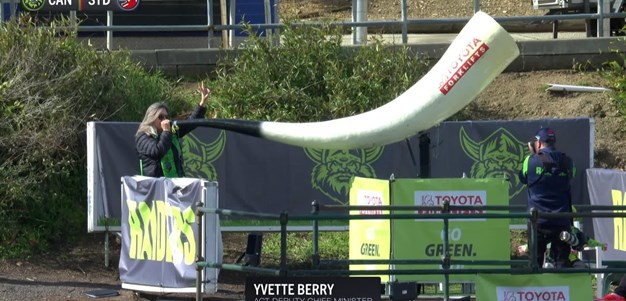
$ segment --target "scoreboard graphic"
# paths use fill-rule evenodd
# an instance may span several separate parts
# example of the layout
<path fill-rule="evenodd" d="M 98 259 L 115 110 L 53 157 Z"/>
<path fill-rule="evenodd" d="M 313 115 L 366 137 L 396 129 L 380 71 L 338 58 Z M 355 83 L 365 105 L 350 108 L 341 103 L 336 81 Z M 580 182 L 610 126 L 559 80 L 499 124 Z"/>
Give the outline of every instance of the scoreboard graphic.
<path fill-rule="evenodd" d="M 141 0 L 21 0 L 20 2 L 22 7 L 27 11 L 87 11 L 91 12 L 102 11 L 106 11 L 127 12 L 136 10 L 139 6 Z"/>

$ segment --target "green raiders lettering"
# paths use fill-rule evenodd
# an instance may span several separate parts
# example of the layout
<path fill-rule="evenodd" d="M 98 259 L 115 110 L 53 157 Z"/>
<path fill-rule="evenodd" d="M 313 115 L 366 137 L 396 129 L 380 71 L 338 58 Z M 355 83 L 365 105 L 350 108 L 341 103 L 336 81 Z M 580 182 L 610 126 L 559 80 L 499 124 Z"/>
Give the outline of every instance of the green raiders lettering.
<path fill-rule="evenodd" d="M 191 226 L 195 221 L 195 214 L 192 207 L 188 207 L 181 211 L 181 208 L 170 205 L 161 200 L 154 200 L 152 208 L 146 202 L 138 202 L 131 200 L 127 200 L 126 204 L 129 212 L 128 222 L 129 226 L 129 255 L 130 259 L 155 261 L 176 262 L 183 262 L 187 265 L 191 265 L 195 262 L 196 250 L 196 243 L 194 233 Z M 168 223 L 172 227 L 168 230 Z"/>

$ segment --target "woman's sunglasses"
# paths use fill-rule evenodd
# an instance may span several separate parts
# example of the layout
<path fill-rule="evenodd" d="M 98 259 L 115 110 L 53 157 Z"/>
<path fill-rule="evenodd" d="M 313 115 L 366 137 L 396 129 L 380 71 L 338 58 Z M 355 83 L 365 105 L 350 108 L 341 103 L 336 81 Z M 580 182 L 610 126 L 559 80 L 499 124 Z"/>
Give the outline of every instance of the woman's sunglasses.
<path fill-rule="evenodd" d="M 162 121 L 162 120 L 169 119 L 169 116 L 167 115 L 162 114 L 158 116 L 158 119 Z"/>

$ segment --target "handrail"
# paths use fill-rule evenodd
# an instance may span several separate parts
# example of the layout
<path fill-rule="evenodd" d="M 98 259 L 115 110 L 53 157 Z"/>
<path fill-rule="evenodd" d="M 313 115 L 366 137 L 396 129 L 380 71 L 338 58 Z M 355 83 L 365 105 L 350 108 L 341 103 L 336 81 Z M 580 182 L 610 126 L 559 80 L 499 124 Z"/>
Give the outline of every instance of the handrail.
<path fill-rule="evenodd" d="M 319 209 L 323 211 L 346 211 L 369 210 L 393 210 L 398 211 L 421 210 L 437 210 L 441 206 L 426 206 L 390 205 L 383 205 L 379 206 L 369 205 L 320 205 Z M 508 211 L 526 211 L 526 206 L 522 205 L 480 205 L 466 206 L 450 205 L 450 210 L 461 209 L 467 209 L 467 208 L 479 210 Z M 624 206 L 625 210 L 626 206 Z"/>
<path fill-rule="evenodd" d="M 626 273 L 626 267 L 547 269 L 538 266 L 536 260 L 536 223 L 538 218 L 589 217 L 607 218 L 620 217 L 626 217 L 626 212 L 615 212 L 615 210 L 626 210 L 626 206 L 577 205 L 579 212 L 567 213 L 556 213 L 540 212 L 533 208 L 528 212 L 490 213 L 452 213 L 458 206 L 450 205 L 448 201 L 444 201 L 443 206 L 361 206 L 339 205 L 323 205 L 313 202 L 311 214 L 290 216 L 285 212 L 278 214 L 274 214 L 222 209 L 198 208 L 198 214 L 206 213 L 243 216 L 251 218 L 258 218 L 279 219 L 281 227 L 280 265 L 278 269 L 242 266 L 234 264 L 226 264 L 205 262 L 200 256 L 196 263 L 199 270 L 202 267 L 212 267 L 236 271 L 275 275 L 284 277 L 289 276 L 308 276 L 323 275 L 327 276 L 368 275 L 444 275 L 444 300 L 449 296 L 449 275 L 474 274 L 512 274 L 571 273 L 600 273 L 615 272 Z M 529 242 L 532 251 L 528 260 L 477 260 L 455 259 L 446 251 L 443 258 L 439 260 L 435 259 L 352 259 L 320 260 L 318 250 L 318 220 L 343 219 L 352 220 L 375 219 L 442 219 L 444 223 L 444 232 L 449 234 L 448 223 L 450 219 L 470 219 L 472 218 L 525 218 L 529 220 L 528 224 L 530 237 Z M 314 270 L 289 270 L 287 263 L 287 225 L 289 220 L 313 220 L 313 252 L 312 257 Z M 353 264 L 357 265 L 366 264 L 440 264 L 442 268 L 436 270 L 414 269 L 347 270 L 319 269 L 320 265 L 330 265 L 332 264 Z M 376 214 L 368 215 L 333 214 L 323 213 L 325 209 L 329 211 L 340 210 L 348 211 L 359 210 L 415 210 L 419 209 L 440 210 L 443 213 L 415 214 Z M 463 209 L 501 210 L 506 211 L 518 210 L 523 206 L 515 205 L 505 206 L 495 205 L 486 206 L 462 206 Z M 519 267 L 497 268 L 450 269 L 453 264 L 476 265 L 513 266 Z M 443 249 L 447 250 L 449 246 L 448 235 L 443 235 Z M 610 210 L 613 212 L 589 212 L 589 210 Z"/>
<path fill-rule="evenodd" d="M 491 218 L 500 219 L 523 218 L 530 218 L 532 214 L 524 212 L 522 213 L 444 213 L 437 213 L 417 214 L 413 213 L 401 214 L 374 214 L 360 215 L 338 214 L 325 214 L 316 216 L 316 220 L 358 220 L 381 219 L 425 219 L 430 220 L 437 219 L 435 220 L 446 219 L 478 219 Z M 313 220 L 310 215 L 297 215 L 291 216 L 290 214 L 289 219 L 298 221 Z M 430 206 L 429 210 L 437 210 Z M 467 205 L 466 209 L 470 209 L 471 207 Z"/>
<path fill-rule="evenodd" d="M 246 272 L 265 274 L 275 276 L 279 276 L 280 272 L 279 270 L 269 268 L 265 268 L 250 266 L 246 266 L 235 264 L 226 264 L 220 263 L 204 262 L 200 261 L 196 263 L 198 267 L 205 267 L 222 269 L 235 271 Z"/>
<path fill-rule="evenodd" d="M 513 213 L 453 213 L 409 214 L 373 214 L 365 216 L 361 215 L 337 214 L 329 214 L 321 215 L 317 214 L 301 215 L 291 215 L 288 219 L 295 220 L 329 220 L 334 219 L 338 220 L 345 219 L 377 219 L 384 218 L 389 216 L 393 219 L 409 219 L 418 217 L 422 219 L 461 218 L 483 218 L 487 217 L 500 218 L 526 218 L 530 217 L 530 213 L 524 212 L 519 212 L 519 209 L 526 206 L 516 205 L 505 206 L 501 205 L 489 205 L 483 206 L 479 205 L 463 206 L 449 205 L 450 210 L 468 210 L 517 211 Z M 540 217 L 554 217 L 558 218 L 569 217 L 626 217 L 626 212 L 588 212 L 587 210 L 626 210 L 626 206 L 582 205 L 575 205 L 580 210 L 585 208 L 585 211 L 552 213 L 548 212 L 538 212 Z M 441 206 L 375 206 L 321 205 L 319 209 L 329 208 L 353 211 L 360 210 L 371 210 L 392 211 L 421 210 L 442 211 Z M 217 208 L 202 208 L 197 210 L 206 213 L 217 214 L 231 216 L 239 216 L 270 219 L 279 219 L 282 214 L 261 213 L 249 211 L 234 210 Z"/>
<path fill-rule="evenodd" d="M 277 214 L 260 213 L 247 211 L 231 210 L 227 209 L 213 208 L 198 207 L 197 211 L 212 214 L 216 214 L 229 216 L 233 216 L 250 217 L 262 219 L 279 219 L 281 215 Z"/>
<path fill-rule="evenodd" d="M 327 276 L 344 275 L 342 276 L 355 275 L 378 275 L 382 274 L 399 275 L 456 275 L 481 274 L 513 274 L 517 275 L 530 274 L 541 274 L 545 273 L 560 274 L 589 273 L 591 274 L 596 273 L 618 272 L 622 273 L 626 272 L 626 268 L 568 268 L 556 269 L 552 268 L 548 269 L 544 268 L 535 269 L 525 268 L 483 268 L 481 269 L 445 269 L 435 270 L 413 269 L 405 269 L 407 270 L 397 269 L 367 270 L 295 270 L 289 271 L 289 276 L 322 275 Z"/>
<path fill-rule="evenodd" d="M 364 265 L 379 264 L 441 264 L 442 260 L 432 259 L 391 259 L 387 260 L 381 259 L 339 259 L 337 260 L 321 260 L 320 264 L 328 265 L 337 264 L 341 265 L 346 264 Z M 450 264 L 482 265 L 507 265 L 526 264 L 528 260 L 510 260 L 506 261 L 498 260 L 472 260 L 454 259 L 450 259 Z"/>
<path fill-rule="evenodd" d="M 78 31 L 119 31 L 123 32 L 134 31 L 144 31 L 148 32 L 161 31 L 167 32 L 188 31 L 211 31 L 234 30 L 242 30 L 248 27 L 256 30 L 265 29 L 281 29 L 288 26 L 321 26 L 325 24 L 342 28 L 376 26 L 401 26 L 405 24 L 410 25 L 437 25 L 460 24 L 468 22 L 470 18 L 439 18 L 407 19 L 405 22 L 400 20 L 360 21 L 362 22 L 346 21 L 337 21 L 325 23 L 315 22 L 295 22 L 287 24 L 282 23 L 278 24 L 274 23 L 262 23 L 243 25 L 242 24 L 234 25 L 139 25 L 85 26 L 78 26 Z M 586 14 L 554 15 L 532 16 L 493 17 L 498 23 L 517 22 L 550 21 L 600 19 L 600 14 L 596 13 L 590 13 Z M 626 18 L 626 13 L 609 13 L 601 15 L 607 18 Z"/>

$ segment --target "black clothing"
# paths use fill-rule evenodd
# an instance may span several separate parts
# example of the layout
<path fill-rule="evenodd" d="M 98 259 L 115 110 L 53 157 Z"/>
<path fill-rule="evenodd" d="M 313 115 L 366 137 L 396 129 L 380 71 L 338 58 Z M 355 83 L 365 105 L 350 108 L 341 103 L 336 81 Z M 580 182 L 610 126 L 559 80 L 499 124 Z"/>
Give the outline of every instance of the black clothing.
<path fill-rule="evenodd" d="M 174 154 L 174 158 L 179 177 L 184 177 L 182 154 L 178 154 L 177 148 L 172 147 L 172 135 L 177 135 L 181 144 L 181 138 L 195 128 L 195 126 L 179 125 L 178 131 L 174 134 L 171 132 L 163 132 L 156 137 L 143 133 L 135 137 L 136 141 L 136 148 L 142 167 L 144 176 L 155 177 L 163 177 L 164 175 L 160 161 L 171 147 Z M 203 118 L 206 112 L 206 107 L 197 106 L 188 119 L 198 119 Z"/>
<path fill-rule="evenodd" d="M 528 210 L 534 208 L 541 212 L 572 212 L 570 181 L 575 175 L 575 168 L 572 160 L 563 153 L 557 151 L 552 147 L 542 148 L 542 149 L 526 158 L 519 176 L 521 182 L 527 185 L 528 197 Z M 539 267 L 543 265 L 547 244 L 551 242 L 551 250 L 557 267 L 570 267 L 569 257 L 571 246 L 560 240 L 559 234 L 563 231 L 570 231 L 572 224 L 572 218 L 539 218 L 537 225 L 538 229 L 537 238 L 537 261 Z"/>
<path fill-rule="evenodd" d="M 545 253 L 547 249 L 547 244 L 551 242 L 551 253 L 555 257 L 553 258 L 556 268 L 565 267 L 571 267 L 571 263 L 569 257 L 571 246 L 565 242 L 561 241 L 559 236 L 562 231 L 569 231 L 569 226 L 565 227 L 557 226 L 551 226 L 547 228 L 538 225 L 537 240 L 537 262 L 539 267 L 543 266 Z"/>
<path fill-rule="evenodd" d="M 572 212 L 571 205 L 571 200 L 570 181 L 575 175 L 575 169 L 572 159 L 551 147 L 541 149 L 539 153 L 528 156 L 524 162 L 523 168 L 519 176 L 520 181 L 528 186 L 528 209 L 535 207 L 540 212 Z M 540 218 L 537 224 L 545 226 L 565 226 L 568 230 L 572 224 L 571 218 L 548 219 L 544 218 Z"/>

